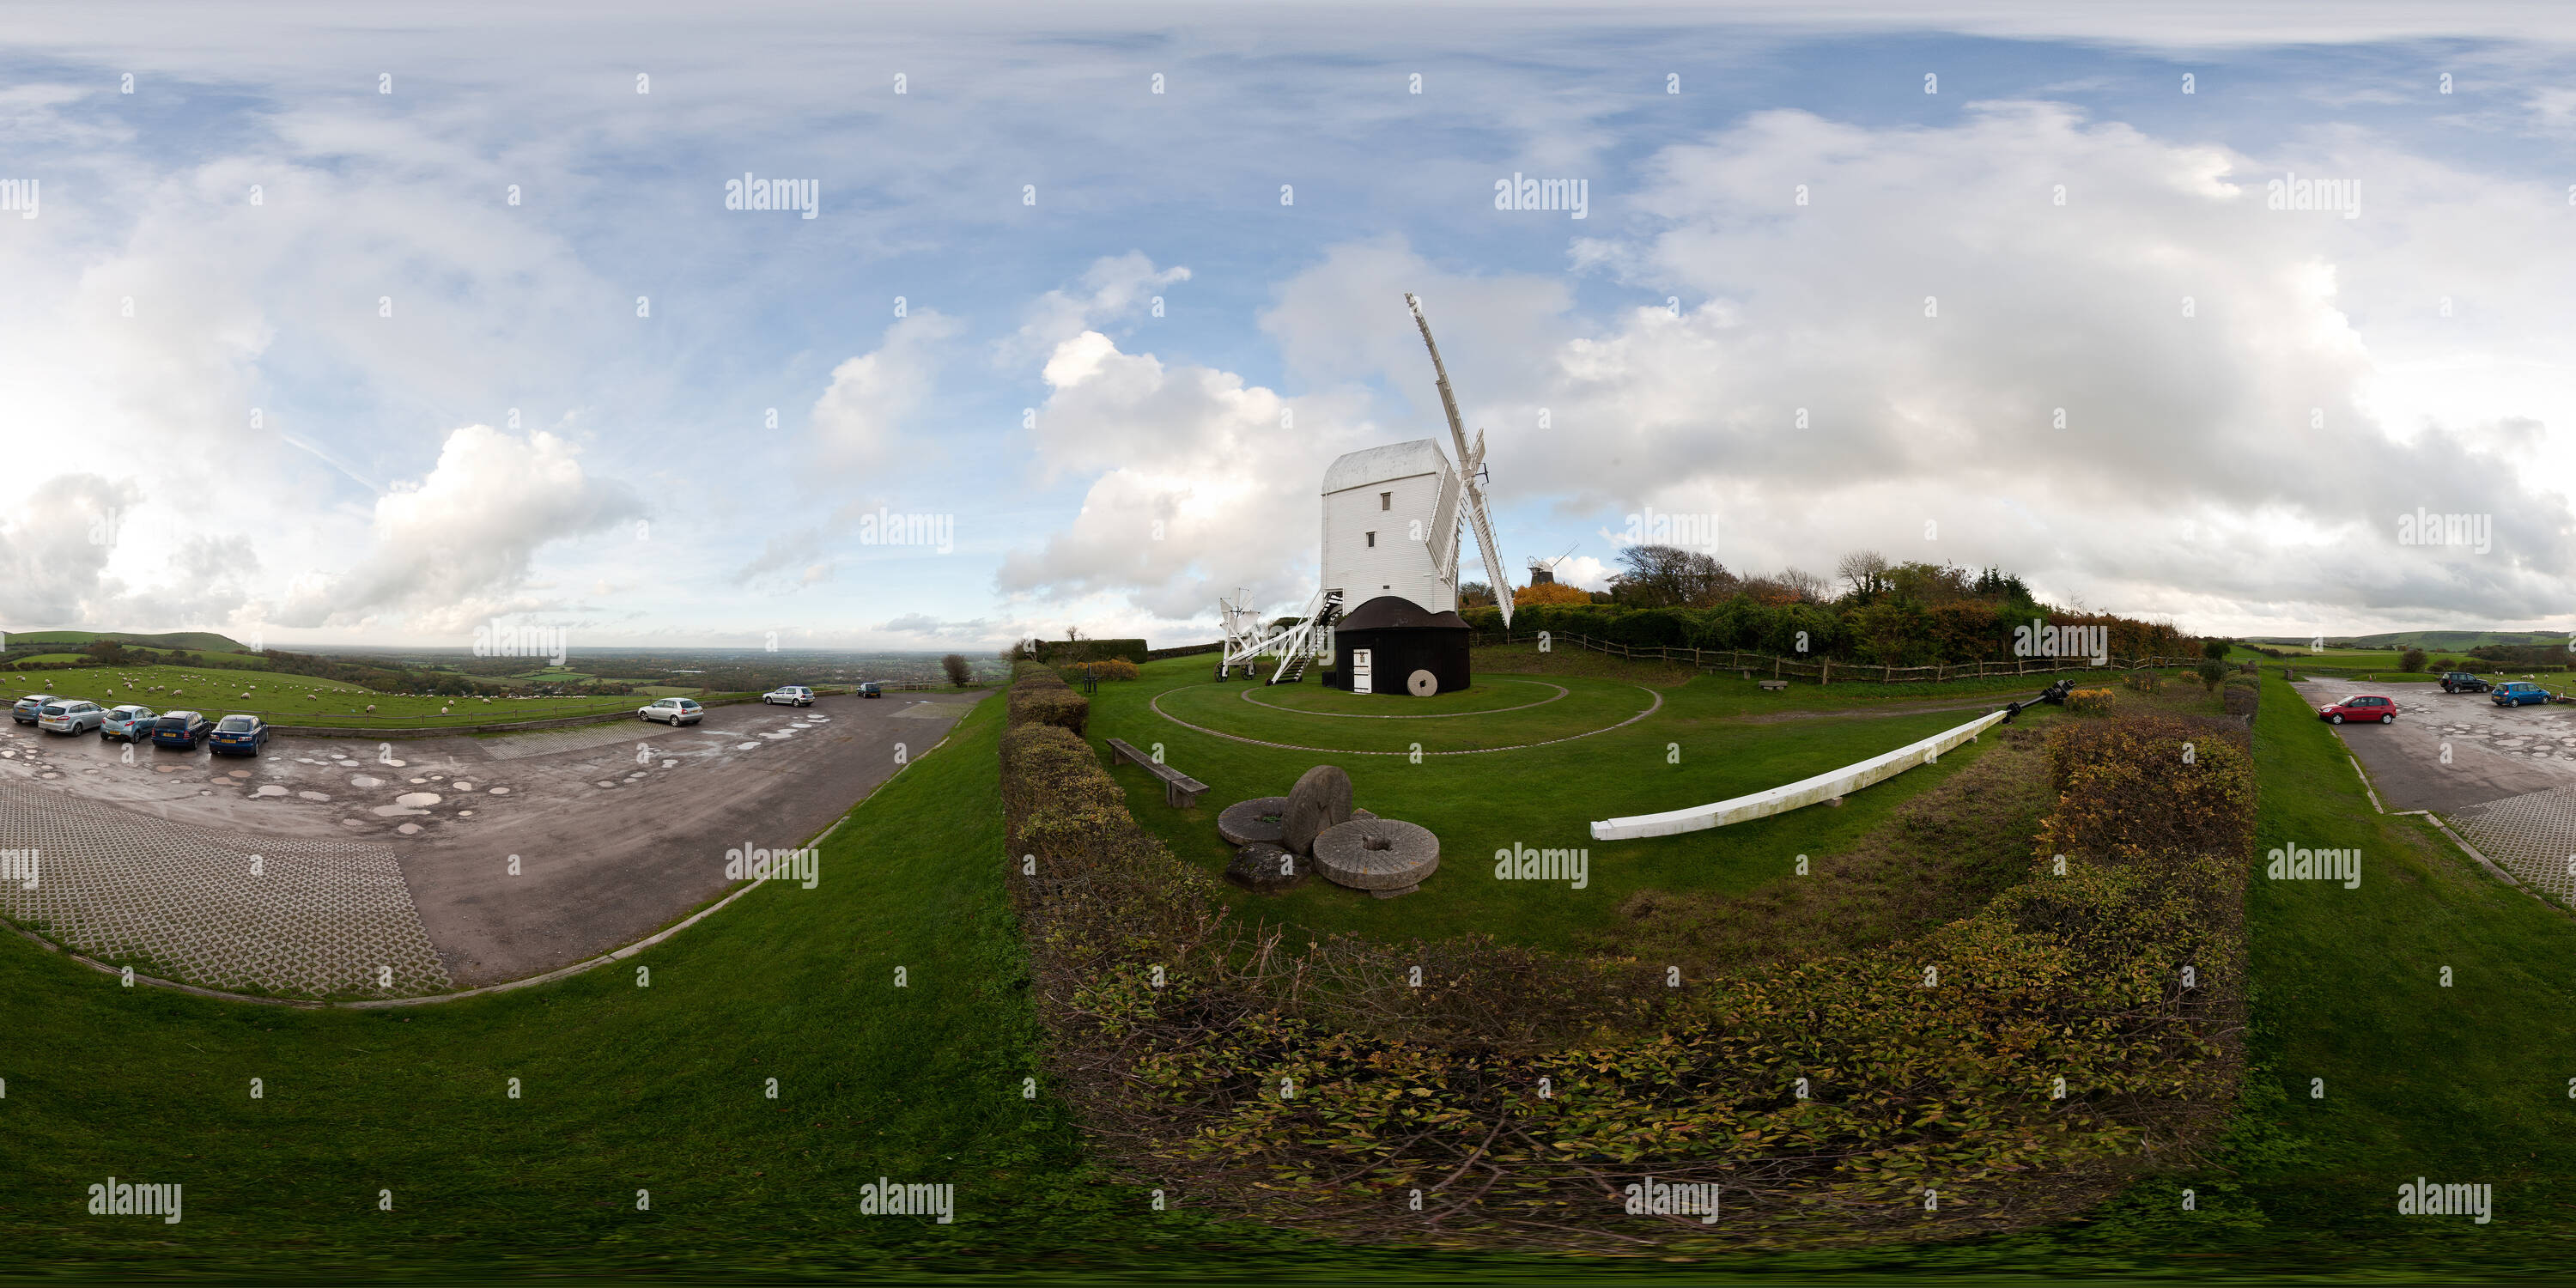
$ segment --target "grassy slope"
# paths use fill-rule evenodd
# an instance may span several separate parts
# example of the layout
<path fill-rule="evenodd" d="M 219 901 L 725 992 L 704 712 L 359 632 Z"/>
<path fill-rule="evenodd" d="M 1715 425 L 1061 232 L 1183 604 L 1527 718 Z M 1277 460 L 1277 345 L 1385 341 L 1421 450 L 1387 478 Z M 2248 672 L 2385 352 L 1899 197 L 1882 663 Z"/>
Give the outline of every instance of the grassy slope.
<path fill-rule="evenodd" d="M 250 651 L 242 644 L 219 634 L 207 632 L 183 632 L 151 634 L 65 630 L 66 631 L 6 632 L 6 639 L 12 643 L 59 643 L 86 644 L 102 639 L 111 639 L 126 643 L 190 651 L 246 654 Z"/>

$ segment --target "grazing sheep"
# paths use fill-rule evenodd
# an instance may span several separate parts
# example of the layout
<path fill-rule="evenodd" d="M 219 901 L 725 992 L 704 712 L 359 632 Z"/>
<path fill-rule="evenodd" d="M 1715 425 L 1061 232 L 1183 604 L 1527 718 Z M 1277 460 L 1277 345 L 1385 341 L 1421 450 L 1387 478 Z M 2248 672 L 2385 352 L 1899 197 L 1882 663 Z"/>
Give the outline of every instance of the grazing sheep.
<path fill-rule="evenodd" d="M 367 713 L 373 713 L 376 709 L 373 704 L 368 704 L 365 709 Z"/>

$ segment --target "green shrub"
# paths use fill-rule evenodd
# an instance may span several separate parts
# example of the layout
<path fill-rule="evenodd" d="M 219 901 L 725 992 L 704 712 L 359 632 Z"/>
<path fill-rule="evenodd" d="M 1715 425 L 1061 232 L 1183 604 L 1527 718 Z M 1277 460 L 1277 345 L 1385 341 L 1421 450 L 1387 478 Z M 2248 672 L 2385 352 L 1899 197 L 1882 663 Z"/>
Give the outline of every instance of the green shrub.
<path fill-rule="evenodd" d="M 2038 853 L 2127 862 L 2154 855 L 2241 853 L 2249 847 L 2257 787 L 2244 731 L 2161 714 L 2136 714 L 2114 722 L 2061 725 L 2050 734 L 2051 779 L 2059 802 L 2041 836 Z"/>
<path fill-rule="evenodd" d="M 2227 673 L 2226 664 L 2213 660 L 2205 660 L 2196 667 L 2196 672 L 2207 691 L 2215 692 Z"/>
<path fill-rule="evenodd" d="M 2108 689 L 2077 689 L 2069 692 L 2066 705 L 2071 712 L 2078 715 L 2106 715 L 2111 712 L 2113 704 L 2113 692 Z"/>
<path fill-rule="evenodd" d="M 2125 686 L 2134 691 L 2150 694 L 2158 693 L 2160 686 L 2160 678 L 2156 673 L 2149 671 L 2130 672 L 2124 679 Z"/>
<path fill-rule="evenodd" d="M 1089 709 L 1088 700 L 1070 689 L 1060 677 L 1043 665 L 1024 663 L 1014 667 L 1016 677 L 1008 694 L 1007 721 L 1013 727 L 1033 723 L 1053 725 L 1070 731 L 1078 737 L 1086 732 Z"/>
<path fill-rule="evenodd" d="M 1057 672 L 1068 684 L 1079 683 L 1085 676 L 1086 671 L 1094 678 L 1106 681 L 1131 681 L 1139 678 L 1140 672 L 1136 664 L 1123 658 L 1113 658 L 1100 661 L 1061 665 L 1056 668 Z"/>

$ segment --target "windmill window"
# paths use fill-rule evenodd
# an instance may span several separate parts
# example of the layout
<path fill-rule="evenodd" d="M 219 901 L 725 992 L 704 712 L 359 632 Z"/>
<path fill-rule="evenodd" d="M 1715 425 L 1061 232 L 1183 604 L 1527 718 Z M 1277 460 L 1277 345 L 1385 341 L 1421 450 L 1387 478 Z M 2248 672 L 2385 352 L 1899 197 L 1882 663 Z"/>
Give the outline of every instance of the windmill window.
<path fill-rule="evenodd" d="M 1365 543 L 1368 548 L 1374 548 L 1376 533 L 1373 531 L 1365 533 Z"/>
<path fill-rule="evenodd" d="M 1381 511 L 1391 511 L 1391 501 L 1392 493 L 1389 491 L 1380 493 L 1381 505 Z"/>

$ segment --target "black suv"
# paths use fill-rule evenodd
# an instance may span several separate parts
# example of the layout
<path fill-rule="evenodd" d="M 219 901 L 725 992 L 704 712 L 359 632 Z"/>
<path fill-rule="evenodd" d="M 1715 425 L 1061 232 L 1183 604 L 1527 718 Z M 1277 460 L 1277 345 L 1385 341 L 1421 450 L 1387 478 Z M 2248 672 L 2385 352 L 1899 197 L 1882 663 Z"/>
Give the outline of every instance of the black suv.
<path fill-rule="evenodd" d="M 2441 678 L 2440 683 L 2445 693 L 2488 692 L 2492 687 L 2489 681 L 2468 672 L 2446 672 Z"/>

